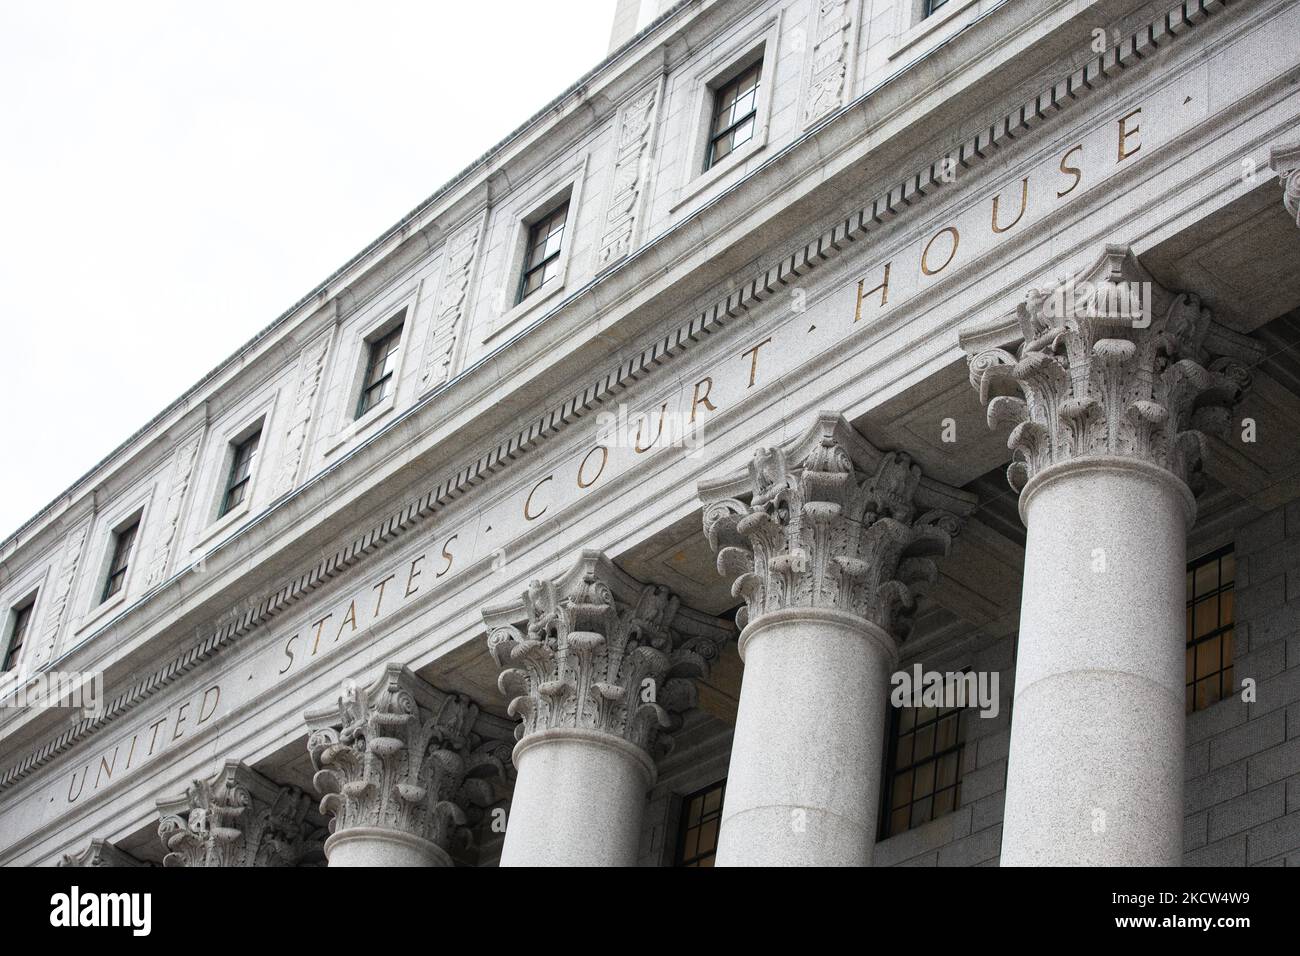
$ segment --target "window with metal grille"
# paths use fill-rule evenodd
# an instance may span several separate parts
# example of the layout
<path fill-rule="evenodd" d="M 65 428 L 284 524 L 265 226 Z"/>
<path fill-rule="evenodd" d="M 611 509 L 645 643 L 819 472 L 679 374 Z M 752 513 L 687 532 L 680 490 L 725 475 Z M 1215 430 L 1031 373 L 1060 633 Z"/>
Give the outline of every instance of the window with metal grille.
<path fill-rule="evenodd" d="M 12 623 L 0 672 L 6 672 L 16 667 L 26 635 L 34 606 L 34 600 L 12 611 Z"/>
<path fill-rule="evenodd" d="M 1196 560 L 1188 565 L 1186 580 L 1186 674 L 1185 707 L 1187 714 L 1206 708 L 1233 693 L 1235 559 L 1232 547 L 1228 546 Z"/>
<path fill-rule="evenodd" d="M 753 138 L 757 121 L 757 101 L 762 64 L 761 59 L 718 89 L 715 95 L 708 148 L 704 168 L 708 170 L 722 160 L 739 146 Z"/>
<path fill-rule="evenodd" d="M 902 707 L 893 708 L 885 802 L 882 815 L 883 836 L 895 835 L 946 814 L 959 806 L 962 748 L 960 708 Z"/>
<path fill-rule="evenodd" d="M 395 387 L 395 375 L 403 325 L 399 323 L 390 331 L 369 343 L 368 358 L 355 418 L 359 418 L 390 395 Z"/>
<path fill-rule="evenodd" d="M 132 549 L 140 523 L 137 519 L 114 534 L 113 550 L 107 577 L 101 599 L 101 603 L 118 593 L 124 585 Z"/>
<path fill-rule="evenodd" d="M 532 224 L 529 228 L 524 264 L 517 301 L 521 302 L 559 274 L 561 254 L 569 204 L 567 198 L 561 205 Z"/>
<path fill-rule="evenodd" d="M 260 442 L 261 430 L 260 428 L 249 437 L 235 444 L 231 467 L 222 499 L 219 516 L 223 516 L 239 505 L 243 503 L 249 490 L 253 466 Z"/>
<path fill-rule="evenodd" d="M 684 798 L 679 826 L 678 847 L 674 865 L 684 867 L 713 867 L 715 858 L 726 782 L 725 778 Z"/>

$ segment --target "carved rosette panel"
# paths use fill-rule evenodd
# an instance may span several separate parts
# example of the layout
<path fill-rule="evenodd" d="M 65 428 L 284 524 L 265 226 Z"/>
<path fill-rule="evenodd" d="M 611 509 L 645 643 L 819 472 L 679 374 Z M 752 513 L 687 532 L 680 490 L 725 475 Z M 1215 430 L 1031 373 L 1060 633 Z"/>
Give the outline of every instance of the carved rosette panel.
<path fill-rule="evenodd" d="M 182 506 L 191 480 L 200 443 L 200 437 L 196 436 L 180 446 L 176 452 L 171 481 L 158 540 L 149 568 L 147 586 L 154 586 L 163 580 L 176 536 L 178 532 Z"/>
<path fill-rule="evenodd" d="M 1144 283 L 1151 306 L 1149 318 L 1095 314 L 1096 309 L 1068 306 L 1078 299 L 1055 290 L 1031 292 L 1017 310 L 1024 342 L 1014 351 L 996 348 L 971 356 L 970 379 L 987 408 L 989 427 L 1012 426 L 1007 445 L 1014 453 L 1007 477 L 1013 489 L 1020 492 L 1029 479 L 1051 465 L 1090 456 L 1112 456 L 1135 459 L 1163 467 L 1199 492 L 1208 433 L 1221 434 L 1229 424 L 1231 410 L 1250 383 L 1248 368 L 1264 355 L 1261 345 L 1218 324 L 1194 294 L 1170 294 L 1155 284 L 1126 248 L 1111 247 L 1084 277 L 1100 299 L 1120 283 Z"/>
<path fill-rule="evenodd" d="M 1283 192 L 1283 206 L 1300 227 L 1300 142 L 1277 146 L 1270 151 L 1270 166 L 1279 176 Z"/>
<path fill-rule="evenodd" d="M 61 569 L 52 589 L 52 603 L 47 611 L 42 640 L 30 662 L 24 664 L 25 671 L 30 673 L 39 668 L 52 657 L 71 597 L 73 584 L 79 566 L 89 525 L 84 524 L 70 534 L 64 546 Z"/>
<path fill-rule="evenodd" d="M 280 787 L 241 763 L 230 762 L 213 779 L 193 781 L 182 800 L 160 804 L 159 837 L 167 853 L 162 864 L 169 867 L 243 867 L 296 866 L 317 847 L 307 820 L 312 802 L 310 797 L 295 787 Z"/>
<path fill-rule="evenodd" d="M 818 4 L 817 25 L 812 48 L 808 95 L 804 116 L 805 122 L 812 122 L 840 106 L 846 85 L 853 20 L 852 3 L 848 0 L 821 0 Z"/>
<path fill-rule="evenodd" d="M 634 99 L 621 110 L 617 122 L 618 138 L 614 169 L 601 240 L 597 254 L 597 269 L 602 268 L 631 252 L 641 199 L 646 189 L 648 154 L 658 95 L 657 86 L 653 86 Z"/>
<path fill-rule="evenodd" d="M 698 702 L 695 679 L 706 677 L 727 632 L 720 626 L 699 626 L 705 616 L 687 611 L 667 588 L 655 585 L 628 586 L 624 576 L 599 552 L 585 552 L 577 567 L 560 581 L 532 581 L 524 599 L 528 622 L 524 631 L 509 623 L 491 628 L 488 648 L 500 669 L 499 688 L 510 697 L 509 714 L 522 720 L 516 729 L 517 739 L 549 729 L 578 729 L 596 731 L 619 737 L 655 756 L 672 748 L 669 732 L 680 723 L 680 715 Z"/>
<path fill-rule="evenodd" d="M 331 818 L 331 830 L 336 833 L 359 827 L 384 828 L 423 838 L 446 850 L 469 844 L 468 826 L 496 799 L 495 784 L 505 779 L 508 748 L 502 741 L 481 739 L 473 729 L 480 711 L 466 696 L 443 694 L 420 680 L 403 666 L 389 666 L 379 681 L 363 692 L 351 691 L 339 701 L 336 718 L 331 725 L 313 729 L 307 746 L 316 772 L 313 783 L 324 795 L 319 808 Z"/>
<path fill-rule="evenodd" d="M 901 640 L 908 633 L 917 595 L 937 579 L 936 557 L 946 554 L 960 524 L 956 514 L 937 508 L 918 513 L 915 498 L 922 471 L 905 452 L 884 453 L 872 475 L 861 472 L 833 434 L 828 432 L 794 469 L 783 449 L 758 449 L 750 466 L 751 501 L 729 499 L 712 502 L 704 509 L 704 532 L 717 554 L 718 573 L 733 579 L 732 594 L 746 602 L 737 618 L 741 627 L 773 611 L 791 608 L 816 608 L 842 611 L 862 617 Z"/>
<path fill-rule="evenodd" d="M 420 389 L 432 388 L 445 382 L 451 377 L 466 306 L 474 259 L 482 230 L 483 216 L 482 214 L 450 236 L 445 245 L 443 275 L 420 376 Z"/>
<path fill-rule="evenodd" d="M 143 867 L 148 865 L 107 841 L 95 839 L 85 849 L 75 854 L 64 854 L 57 865 L 61 867 Z"/>
<path fill-rule="evenodd" d="M 299 379 L 294 402 L 289 414 L 290 422 L 274 487 L 274 494 L 278 496 L 288 492 L 293 488 L 301 461 L 321 379 L 329 341 L 322 340 L 304 350 L 300 357 L 299 368 Z"/>

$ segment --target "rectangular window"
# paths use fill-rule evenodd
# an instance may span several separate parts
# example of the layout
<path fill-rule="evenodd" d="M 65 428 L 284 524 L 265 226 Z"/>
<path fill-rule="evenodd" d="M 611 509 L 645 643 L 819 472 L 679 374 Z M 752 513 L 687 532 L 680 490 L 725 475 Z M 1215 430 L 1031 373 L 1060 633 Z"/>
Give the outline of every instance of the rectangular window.
<path fill-rule="evenodd" d="M 3 664 L 0 668 L 0 672 L 6 672 L 16 667 L 22 647 L 24 643 L 35 602 L 29 602 L 25 605 L 14 609 L 12 617 L 13 621 L 3 659 Z"/>
<path fill-rule="evenodd" d="M 368 357 L 356 414 L 358 419 L 394 392 L 395 384 L 394 377 L 403 326 L 401 322 L 395 327 L 369 344 Z"/>
<path fill-rule="evenodd" d="M 928 17 L 937 12 L 949 1 L 947 0 L 925 0 L 923 17 Z"/>
<path fill-rule="evenodd" d="M 569 203 L 567 199 L 563 204 L 531 225 L 529 229 L 522 277 L 517 301 L 521 302 L 559 274 L 562 245 L 569 207 Z"/>
<path fill-rule="evenodd" d="M 223 516 L 245 501 L 250 485 L 253 465 L 256 457 L 260 441 L 261 430 L 260 428 L 249 437 L 235 444 L 231 467 L 218 516 Z"/>
<path fill-rule="evenodd" d="M 1186 682 L 1185 711 L 1189 713 L 1207 708 L 1232 693 L 1233 685 L 1235 560 L 1232 547 L 1228 546 L 1188 564 L 1186 582 Z"/>
<path fill-rule="evenodd" d="M 725 778 L 684 798 L 679 826 L 678 847 L 674 865 L 682 867 L 713 867 L 715 858 L 726 783 Z"/>
<path fill-rule="evenodd" d="M 946 814 L 959 806 L 962 749 L 960 708 L 903 707 L 893 709 L 891 741 L 883 818 L 883 836 L 887 837 L 900 833 Z"/>
<path fill-rule="evenodd" d="M 128 569 L 133 545 L 138 531 L 139 519 L 115 533 L 112 556 L 101 600 L 106 601 L 122 589 Z"/>
<path fill-rule="evenodd" d="M 762 63 L 761 59 L 735 78 L 718 89 L 715 95 L 709 142 L 704 168 L 708 170 L 726 157 L 737 147 L 752 139 L 757 122 L 757 102 Z"/>

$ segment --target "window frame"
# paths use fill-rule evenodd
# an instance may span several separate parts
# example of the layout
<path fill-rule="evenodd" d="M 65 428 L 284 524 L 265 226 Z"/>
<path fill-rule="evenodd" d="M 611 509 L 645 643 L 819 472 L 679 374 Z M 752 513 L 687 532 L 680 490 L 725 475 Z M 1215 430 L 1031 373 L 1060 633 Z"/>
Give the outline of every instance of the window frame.
<path fill-rule="evenodd" d="M 100 591 L 98 605 L 102 606 L 115 599 L 120 600 L 125 596 L 128 577 L 132 568 L 136 563 L 134 559 L 139 541 L 143 515 L 138 512 L 119 525 L 111 533 L 107 565 Z M 129 532 L 130 536 L 126 547 L 122 548 L 122 541 Z M 121 568 L 116 567 L 120 556 Z M 118 586 L 111 588 L 116 579 Z"/>
<path fill-rule="evenodd" d="M 921 708 L 889 706 L 890 715 L 878 826 L 879 839 L 883 841 L 930 823 L 960 809 L 965 753 L 965 712 L 970 708 L 958 707 Z M 928 757 L 918 763 L 913 749 L 913 760 L 905 767 L 897 767 L 899 739 L 905 732 L 915 735 L 918 729 L 932 724 L 936 738 L 940 722 L 953 714 L 957 718 L 953 744 L 941 750 L 934 744 Z M 930 818 L 912 823 L 912 810 L 919 801 L 915 794 L 915 782 L 913 777 L 911 797 L 896 809 L 894 806 L 894 788 L 901 773 L 913 773 L 925 764 L 933 764 L 935 768 L 932 786 L 928 794 L 918 799 L 931 801 Z M 939 762 L 949 756 L 954 756 L 955 768 L 954 782 L 948 786 L 938 786 Z M 909 729 L 903 728 L 903 711 L 922 711 L 928 709 L 936 710 L 934 720 L 918 723 L 919 714 L 914 715 Z M 934 813 L 933 802 L 938 793 L 953 790 L 953 804 L 940 814 Z M 892 820 L 894 811 L 905 806 L 909 812 L 907 826 L 894 831 Z"/>
<path fill-rule="evenodd" d="M 27 644 L 35 614 L 36 595 L 32 594 L 11 607 L 5 627 L 4 652 L 0 656 L 0 674 L 6 674 L 17 670 L 22 658 L 22 650 Z M 23 633 L 18 632 L 21 623 Z"/>
<path fill-rule="evenodd" d="M 406 336 L 406 310 L 402 309 L 392 324 L 384 323 L 387 327 L 363 340 L 365 345 L 365 360 L 353 415 L 353 421 L 361 421 L 390 399 L 395 399 Z M 389 346 L 382 358 L 383 367 L 388 370 L 377 381 L 370 381 L 372 375 L 378 366 L 377 355 L 380 349 Z M 379 397 L 369 402 L 369 397 L 375 389 L 380 389 Z M 390 383 L 392 387 L 386 393 L 382 389 Z"/>
<path fill-rule="evenodd" d="M 764 58 L 761 53 L 759 58 L 738 72 L 735 76 L 713 89 L 708 136 L 702 173 L 706 172 L 725 161 L 733 153 L 753 140 L 759 129 L 759 98 L 763 91 L 763 68 Z M 723 111 L 723 99 L 733 87 L 738 87 L 753 74 L 752 100 L 749 110 L 738 119 L 734 118 L 720 133 L 716 128 Z M 731 145 L 725 155 L 715 158 L 717 143 L 746 123 L 752 124 L 750 134 L 745 140 Z M 738 95 L 731 104 L 732 108 L 740 97 Z"/>
<path fill-rule="evenodd" d="M 524 304 L 529 297 L 542 293 L 546 285 L 552 282 L 563 282 L 564 253 L 572 238 L 570 231 L 572 223 L 571 192 L 565 194 L 561 200 L 551 206 L 549 210 L 535 217 L 532 222 L 526 222 L 524 255 L 516 293 L 515 305 Z M 535 265 L 529 265 L 537 246 L 536 241 L 542 227 L 550 223 L 563 210 L 564 221 L 560 228 L 560 246 Z M 549 278 L 544 278 L 532 291 L 527 288 L 529 278 L 539 271 L 544 273 L 546 268 L 555 263 L 555 273 Z M 548 233 L 546 237 L 547 242 L 553 233 Z"/>
<path fill-rule="evenodd" d="M 1234 544 L 1230 543 L 1187 562 L 1186 569 L 1187 592 L 1185 596 L 1186 630 L 1185 659 L 1185 715 L 1208 711 L 1218 703 L 1232 699 L 1235 689 L 1235 630 L 1237 625 L 1235 610 L 1236 561 Z M 1216 624 L 1206 633 L 1196 638 L 1196 605 L 1205 602 L 1214 597 Z M 1218 640 L 1219 667 L 1203 676 L 1198 676 L 1198 648 Z M 1216 565 L 1215 586 L 1205 592 L 1198 592 L 1196 584 L 1197 572 L 1211 564 Z M 1197 705 L 1198 685 L 1217 677 L 1218 696 L 1202 705 Z M 1223 572 L 1225 559 L 1231 559 L 1232 577 L 1225 585 Z M 1223 599 L 1228 595 L 1228 623 L 1224 623 Z"/>
<path fill-rule="evenodd" d="M 719 840 L 723 813 L 725 806 L 727 778 L 725 776 L 705 786 L 682 796 L 676 813 L 677 821 L 676 835 L 671 866 L 683 868 L 699 868 L 703 860 L 715 861 Z M 714 832 L 712 850 L 705 854 L 696 853 L 687 860 L 685 852 L 690 833 L 716 820 L 717 824 Z M 688 820 L 692 805 L 697 799 L 704 801 L 713 791 L 720 794 L 716 811 L 704 811 L 702 803 L 700 819 L 693 824 Z"/>
<path fill-rule="evenodd" d="M 260 453 L 263 434 L 262 420 L 259 420 L 247 436 L 229 442 L 232 452 L 226 472 L 226 479 L 218 509 L 217 519 L 223 518 L 250 500 L 256 464 Z M 240 461 L 245 449 L 249 444 L 254 444 L 246 461 Z M 237 488 L 241 493 L 238 500 L 230 500 Z M 243 475 L 237 479 L 236 474 L 242 466 Z"/>

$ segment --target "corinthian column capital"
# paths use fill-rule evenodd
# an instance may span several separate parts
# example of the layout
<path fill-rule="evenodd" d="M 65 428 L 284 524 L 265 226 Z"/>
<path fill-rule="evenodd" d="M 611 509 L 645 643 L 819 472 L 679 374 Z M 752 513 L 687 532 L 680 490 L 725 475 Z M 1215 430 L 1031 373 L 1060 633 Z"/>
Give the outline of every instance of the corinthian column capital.
<path fill-rule="evenodd" d="M 837 413 L 823 412 L 810 432 L 787 448 L 759 448 L 744 478 L 702 483 L 704 533 L 717 554 L 718 572 L 734 580 L 733 594 L 746 602 L 737 621 L 742 627 L 768 613 L 793 608 L 815 608 L 849 613 L 873 623 L 900 640 L 908 632 L 916 595 L 937 580 L 935 558 L 946 554 L 963 516 L 973 510 L 975 498 L 925 478 L 919 466 L 904 452 L 879 452 Z"/>
<path fill-rule="evenodd" d="M 546 730 L 592 731 L 619 738 L 648 753 L 672 746 L 667 733 L 676 726 L 680 714 L 697 703 L 696 678 L 706 677 L 722 643 L 733 634 L 727 623 L 684 607 L 667 587 L 635 581 L 601 552 L 589 550 L 558 580 L 533 581 L 521 600 L 482 612 L 489 629 L 489 650 L 500 669 L 499 688 L 510 697 L 509 714 L 522 719 L 515 732 L 519 741 Z"/>
<path fill-rule="evenodd" d="M 504 779 L 508 751 L 498 737 L 480 734 L 480 709 L 465 695 L 444 693 L 421 679 L 401 664 L 389 664 L 375 682 L 363 690 L 349 684 L 335 707 L 305 715 L 310 730 L 308 748 L 315 773 L 313 784 L 324 795 L 319 809 L 329 817 L 333 836 L 373 827 L 430 842 L 445 853 L 469 840 L 466 828 L 476 810 L 489 805 L 496 797 L 494 783 Z"/>
<path fill-rule="evenodd" d="M 120 849 L 112 842 L 94 838 L 83 850 L 75 854 L 64 854 L 58 864 L 59 867 L 143 867 L 147 865 L 130 854 Z"/>
<path fill-rule="evenodd" d="M 1022 341 L 1014 348 L 988 348 L 970 354 L 970 381 L 980 394 L 991 427 L 1012 426 L 1007 446 L 1015 453 L 1007 475 L 1013 489 L 1021 491 L 1030 479 L 1052 465 L 1087 458 L 1121 458 L 1154 465 L 1182 480 L 1196 493 L 1207 443 L 1206 434 L 1225 430 L 1233 407 L 1250 383 L 1248 368 L 1264 355 L 1260 344 L 1217 323 L 1194 294 L 1169 292 L 1154 282 L 1127 247 L 1108 246 L 1097 262 L 1077 277 L 1046 291 L 1032 290 L 1017 310 Z"/>
<path fill-rule="evenodd" d="M 281 787 L 239 761 L 229 761 L 212 779 L 194 781 L 181 798 L 157 802 L 162 815 L 158 835 L 167 851 L 163 866 L 204 867 L 296 866 L 315 845 L 306 821 L 312 800 L 296 787 Z"/>
<path fill-rule="evenodd" d="M 1296 220 L 1297 226 L 1300 226 L 1300 141 L 1288 144 L 1271 147 L 1269 159 L 1270 168 L 1278 174 L 1283 190 L 1283 204 L 1288 213 Z"/>

